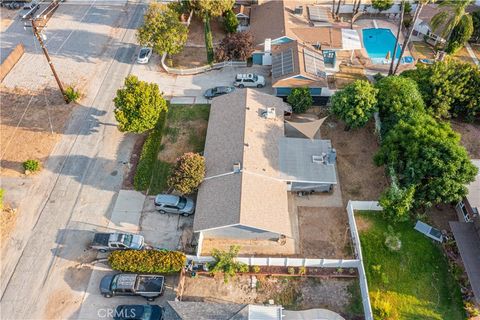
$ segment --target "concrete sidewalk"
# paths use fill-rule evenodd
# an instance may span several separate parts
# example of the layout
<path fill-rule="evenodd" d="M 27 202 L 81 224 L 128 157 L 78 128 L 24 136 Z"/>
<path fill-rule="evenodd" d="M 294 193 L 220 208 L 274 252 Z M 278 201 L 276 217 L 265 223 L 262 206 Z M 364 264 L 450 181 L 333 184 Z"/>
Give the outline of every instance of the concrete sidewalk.
<path fill-rule="evenodd" d="M 108 225 L 108 229 L 132 233 L 137 233 L 139 230 L 139 224 L 144 203 L 146 196 L 137 191 L 129 190 L 120 190 Z"/>

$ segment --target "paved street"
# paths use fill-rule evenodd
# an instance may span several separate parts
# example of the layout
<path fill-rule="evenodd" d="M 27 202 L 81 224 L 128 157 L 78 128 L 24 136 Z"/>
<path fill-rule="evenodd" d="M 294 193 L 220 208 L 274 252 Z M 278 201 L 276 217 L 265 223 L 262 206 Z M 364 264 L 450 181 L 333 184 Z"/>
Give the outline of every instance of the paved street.
<path fill-rule="evenodd" d="M 104 229 L 110 223 L 110 216 L 117 193 L 120 189 L 134 140 L 129 136 L 118 132 L 112 111 L 114 94 L 129 72 L 137 48 L 134 44 L 136 26 L 140 23 L 144 6 L 132 3 L 124 10 L 125 21 L 119 31 L 112 28 L 113 44 L 98 54 L 104 62 L 96 76 L 90 75 L 88 96 L 83 107 L 75 112 L 64 136 L 45 165 L 45 170 L 28 192 L 28 197 L 22 205 L 22 214 L 18 223 L 21 228 L 13 236 L 13 245 L 2 256 L 1 319 L 55 319 L 76 318 L 90 278 L 91 269 L 81 264 L 94 259 L 94 252 L 85 250 L 92 236 L 92 231 Z M 95 9 L 91 11 L 86 10 L 82 19 L 85 23 L 122 22 L 122 17 L 109 21 Z M 15 84 L 15 78 L 24 69 L 20 68 L 6 78 Z M 58 54 L 63 53 L 62 48 L 58 47 Z M 32 77 L 32 83 L 39 80 Z"/>

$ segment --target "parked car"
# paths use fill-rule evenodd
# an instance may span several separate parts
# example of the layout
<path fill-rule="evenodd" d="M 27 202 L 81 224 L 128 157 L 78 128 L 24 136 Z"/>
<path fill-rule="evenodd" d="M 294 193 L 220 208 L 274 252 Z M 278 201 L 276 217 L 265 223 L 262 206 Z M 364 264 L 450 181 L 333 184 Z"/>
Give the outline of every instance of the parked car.
<path fill-rule="evenodd" d="M 142 64 L 147 64 L 149 61 L 152 55 L 152 48 L 146 47 L 144 47 L 140 49 L 137 59 L 137 63 Z"/>
<path fill-rule="evenodd" d="M 34 1 L 29 2 L 25 4 L 24 3 L 23 9 L 26 10 L 32 10 L 34 8 L 38 8 L 39 6 L 38 2 L 36 0 L 32 0 Z"/>
<path fill-rule="evenodd" d="M 208 99 L 211 99 L 215 97 L 230 93 L 234 91 L 235 89 L 234 87 L 224 86 L 219 86 L 217 87 L 211 88 L 206 90 L 204 94 L 204 97 Z"/>
<path fill-rule="evenodd" d="M 261 88 L 265 86 L 265 78 L 262 76 L 250 73 L 248 74 L 237 74 L 234 82 L 233 85 L 240 88 L 249 87 L 254 87 Z"/>
<path fill-rule="evenodd" d="M 164 276 L 160 275 L 148 275 L 124 273 L 118 273 L 120 274 L 107 275 L 103 277 L 100 283 L 100 291 L 103 296 L 107 298 L 110 298 L 114 296 L 141 296 L 147 299 L 147 301 L 152 301 L 163 294 L 164 286 Z"/>
<path fill-rule="evenodd" d="M 23 12 L 21 13 L 21 17 L 24 21 L 25 20 L 32 18 L 35 13 L 40 7 L 40 6 L 37 1 L 36 2 L 35 0 L 25 4 L 23 7 Z"/>
<path fill-rule="evenodd" d="M 116 320 L 162 320 L 164 317 L 164 313 L 163 308 L 157 305 L 119 305 L 115 310 L 113 319 Z"/>
<path fill-rule="evenodd" d="M 101 252 L 105 252 L 111 250 L 118 250 L 131 249 L 138 250 L 143 249 L 144 245 L 145 245 L 143 236 L 139 235 L 123 233 L 96 233 L 92 242 L 90 248 L 98 250 Z"/>
<path fill-rule="evenodd" d="M 158 194 L 155 198 L 154 202 L 156 210 L 163 214 L 168 213 L 174 213 L 179 214 L 184 216 L 188 216 L 193 214 L 195 210 L 195 203 L 191 198 L 180 196 L 168 194 Z"/>

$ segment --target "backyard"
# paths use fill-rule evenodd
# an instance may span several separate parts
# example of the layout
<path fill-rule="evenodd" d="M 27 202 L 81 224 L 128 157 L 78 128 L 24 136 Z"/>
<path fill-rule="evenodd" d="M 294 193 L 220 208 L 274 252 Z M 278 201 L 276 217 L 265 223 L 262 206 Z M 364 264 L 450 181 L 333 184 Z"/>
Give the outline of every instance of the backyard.
<path fill-rule="evenodd" d="M 210 107 L 206 104 L 204 105 L 169 105 L 169 109 L 167 115 L 161 118 L 157 127 L 150 135 L 144 144 L 135 179 L 140 181 L 146 181 L 143 183 L 136 183 L 136 188 L 144 191 L 148 189 L 148 194 L 152 195 L 167 191 L 167 180 L 170 170 L 178 157 L 187 152 L 202 152 L 204 148 Z"/>
<path fill-rule="evenodd" d="M 424 42 L 418 41 L 414 41 L 416 42 L 412 42 L 414 49 L 412 53 L 415 59 L 429 59 L 431 60 L 435 59 L 435 54 L 434 47 Z M 453 58 L 461 62 L 465 62 L 467 63 L 474 64 L 473 60 L 470 56 L 466 48 L 462 47 L 458 52 L 453 55 Z"/>
<path fill-rule="evenodd" d="M 465 319 L 460 289 L 449 272 L 447 262 L 443 255 L 440 247 L 420 233 L 414 230 L 412 222 L 399 223 L 394 226 L 393 233 L 397 233 L 401 242 L 401 248 L 396 251 L 388 248 L 385 244 L 386 236 L 392 234 L 388 222 L 384 220 L 378 212 L 357 212 L 356 216 L 369 288 L 369 292 L 374 312 L 378 316 L 383 310 L 383 316 L 379 316 L 380 319 Z"/>
<path fill-rule="evenodd" d="M 348 279 L 330 278 L 326 279 L 302 277 L 275 277 L 238 275 L 225 283 L 222 276 L 213 277 L 207 276 L 200 276 L 196 278 L 186 278 L 182 299 L 184 301 L 197 301 L 231 303 L 260 304 L 268 303 L 271 298 L 277 304 L 281 304 L 286 310 L 302 310 L 314 308 L 325 308 L 338 313 L 349 319 L 363 319 L 363 310 L 358 282 L 356 279 Z"/>

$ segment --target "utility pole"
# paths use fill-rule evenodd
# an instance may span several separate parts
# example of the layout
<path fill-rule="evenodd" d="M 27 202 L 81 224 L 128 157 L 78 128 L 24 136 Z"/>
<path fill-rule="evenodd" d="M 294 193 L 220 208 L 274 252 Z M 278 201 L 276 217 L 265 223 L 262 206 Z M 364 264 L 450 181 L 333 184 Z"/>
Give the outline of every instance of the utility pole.
<path fill-rule="evenodd" d="M 38 29 L 35 23 L 35 19 L 32 17 L 31 21 L 33 32 L 39 43 L 42 49 L 50 67 L 59 88 L 66 103 L 68 104 L 69 102 L 64 90 L 63 86 L 60 80 L 48 53 L 47 48 L 46 48 L 42 38 L 39 33 Z"/>

